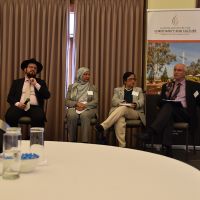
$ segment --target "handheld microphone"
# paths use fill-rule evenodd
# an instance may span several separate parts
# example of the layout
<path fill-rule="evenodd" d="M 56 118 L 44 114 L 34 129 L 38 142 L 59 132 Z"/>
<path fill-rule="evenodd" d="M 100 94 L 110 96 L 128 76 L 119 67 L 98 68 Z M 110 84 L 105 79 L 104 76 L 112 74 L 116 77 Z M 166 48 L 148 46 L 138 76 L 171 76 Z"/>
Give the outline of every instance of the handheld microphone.
<path fill-rule="evenodd" d="M 28 97 L 24 103 L 26 106 L 29 101 L 30 101 L 30 97 L 29 99 Z"/>

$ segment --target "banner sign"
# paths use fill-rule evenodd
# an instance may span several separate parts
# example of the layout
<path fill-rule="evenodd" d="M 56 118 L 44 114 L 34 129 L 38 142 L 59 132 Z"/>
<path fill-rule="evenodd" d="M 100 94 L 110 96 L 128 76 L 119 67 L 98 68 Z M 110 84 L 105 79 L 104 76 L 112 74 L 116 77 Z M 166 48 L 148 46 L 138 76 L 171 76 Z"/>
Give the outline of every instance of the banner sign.
<path fill-rule="evenodd" d="M 187 10 L 148 10 L 147 18 L 147 71 L 146 78 L 147 94 L 159 94 L 163 83 L 167 82 L 168 80 L 173 79 L 173 68 L 176 63 L 184 63 L 187 68 L 187 74 L 186 78 L 195 81 L 200 82 L 200 24 L 197 19 L 200 19 L 200 9 L 189 9 Z"/>

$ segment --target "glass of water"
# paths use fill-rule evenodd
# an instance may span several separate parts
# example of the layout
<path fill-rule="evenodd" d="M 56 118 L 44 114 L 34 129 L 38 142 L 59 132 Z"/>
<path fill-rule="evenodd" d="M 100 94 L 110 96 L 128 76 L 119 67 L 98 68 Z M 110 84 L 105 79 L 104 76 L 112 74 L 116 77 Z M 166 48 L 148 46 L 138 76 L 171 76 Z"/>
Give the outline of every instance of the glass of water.
<path fill-rule="evenodd" d="M 21 155 L 21 142 L 19 139 L 19 129 L 15 130 L 16 129 L 11 130 L 7 129 L 6 132 L 3 137 L 3 168 L 2 177 L 5 179 L 16 179 L 20 177 L 20 173 Z"/>
<path fill-rule="evenodd" d="M 21 127 L 8 127 L 6 130 L 7 133 L 13 134 L 17 134 L 18 136 L 18 142 L 21 147 L 22 136 L 21 129 Z"/>
<path fill-rule="evenodd" d="M 39 160 L 38 164 L 41 165 L 43 165 L 47 163 L 47 159 L 46 159 L 44 147 L 44 128 L 40 127 L 32 127 L 30 130 L 30 150 L 31 152 L 36 154 L 39 155 Z"/>

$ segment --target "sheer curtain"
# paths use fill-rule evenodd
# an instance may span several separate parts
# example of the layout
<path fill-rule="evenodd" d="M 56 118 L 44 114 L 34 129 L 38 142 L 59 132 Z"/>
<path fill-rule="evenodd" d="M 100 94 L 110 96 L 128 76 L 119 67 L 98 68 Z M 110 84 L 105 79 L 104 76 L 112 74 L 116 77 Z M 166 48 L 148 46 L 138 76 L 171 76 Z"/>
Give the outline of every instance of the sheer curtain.
<path fill-rule="evenodd" d="M 32 58 L 34 57 L 42 63 L 44 67 L 43 71 L 41 73 L 41 78 L 45 80 L 51 93 L 51 97 L 47 102 L 45 106 L 45 110 L 47 118 L 46 129 L 46 138 L 50 140 L 61 140 L 63 132 L 64 109 L 65 87 L 66 59 L 67 44 L 68 20 L 70 0 L 1 0 L 0 3 L 0 118 L 4 118 L 5 113 L 8 107 L 8 103 L 6 101 L 8 92 L 13 79 L 23 77 L 23 72 L 20 68 L 20 63 L 25 59 Z"/>
<path fill-rule="evenodd" d="M 75 40 L 74 51 L 76 52 L 75 61 L 76 68 L 84 66 L 91 68 L 91 80 L 98 88 L 99 94 L 100 120 L 104 120 L 108 116 L 108 112 L 111 106 L 111 100 L 114 87 L 122 86 L 122 76 L 125 71 L 134 71 L 137 77 L 137 85 L 142 87 L 143 83 L 144 50 L 144 24 L 145 0 L 75 0 Z"/>

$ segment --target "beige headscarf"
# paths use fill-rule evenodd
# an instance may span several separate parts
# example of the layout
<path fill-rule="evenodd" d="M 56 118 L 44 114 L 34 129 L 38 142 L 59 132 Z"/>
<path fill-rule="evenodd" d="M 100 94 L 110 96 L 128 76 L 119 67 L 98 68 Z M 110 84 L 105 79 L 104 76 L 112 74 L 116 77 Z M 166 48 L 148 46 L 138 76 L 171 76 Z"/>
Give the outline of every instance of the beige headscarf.
<path fill-rule="evenodd" d="M 75 100 L 80 102 L 87 101 L 87 91 L 89 90 L 89 86 L 90 86 L 89 82 L 87 82 L 83 81 L 82 77 L 85 72 L 89 72 L 89 69 L 85 67 L 82 67 L 78 69 L 76 78 L 75 82 L 72 87 L 71 95 L 71 99 Z"/>

